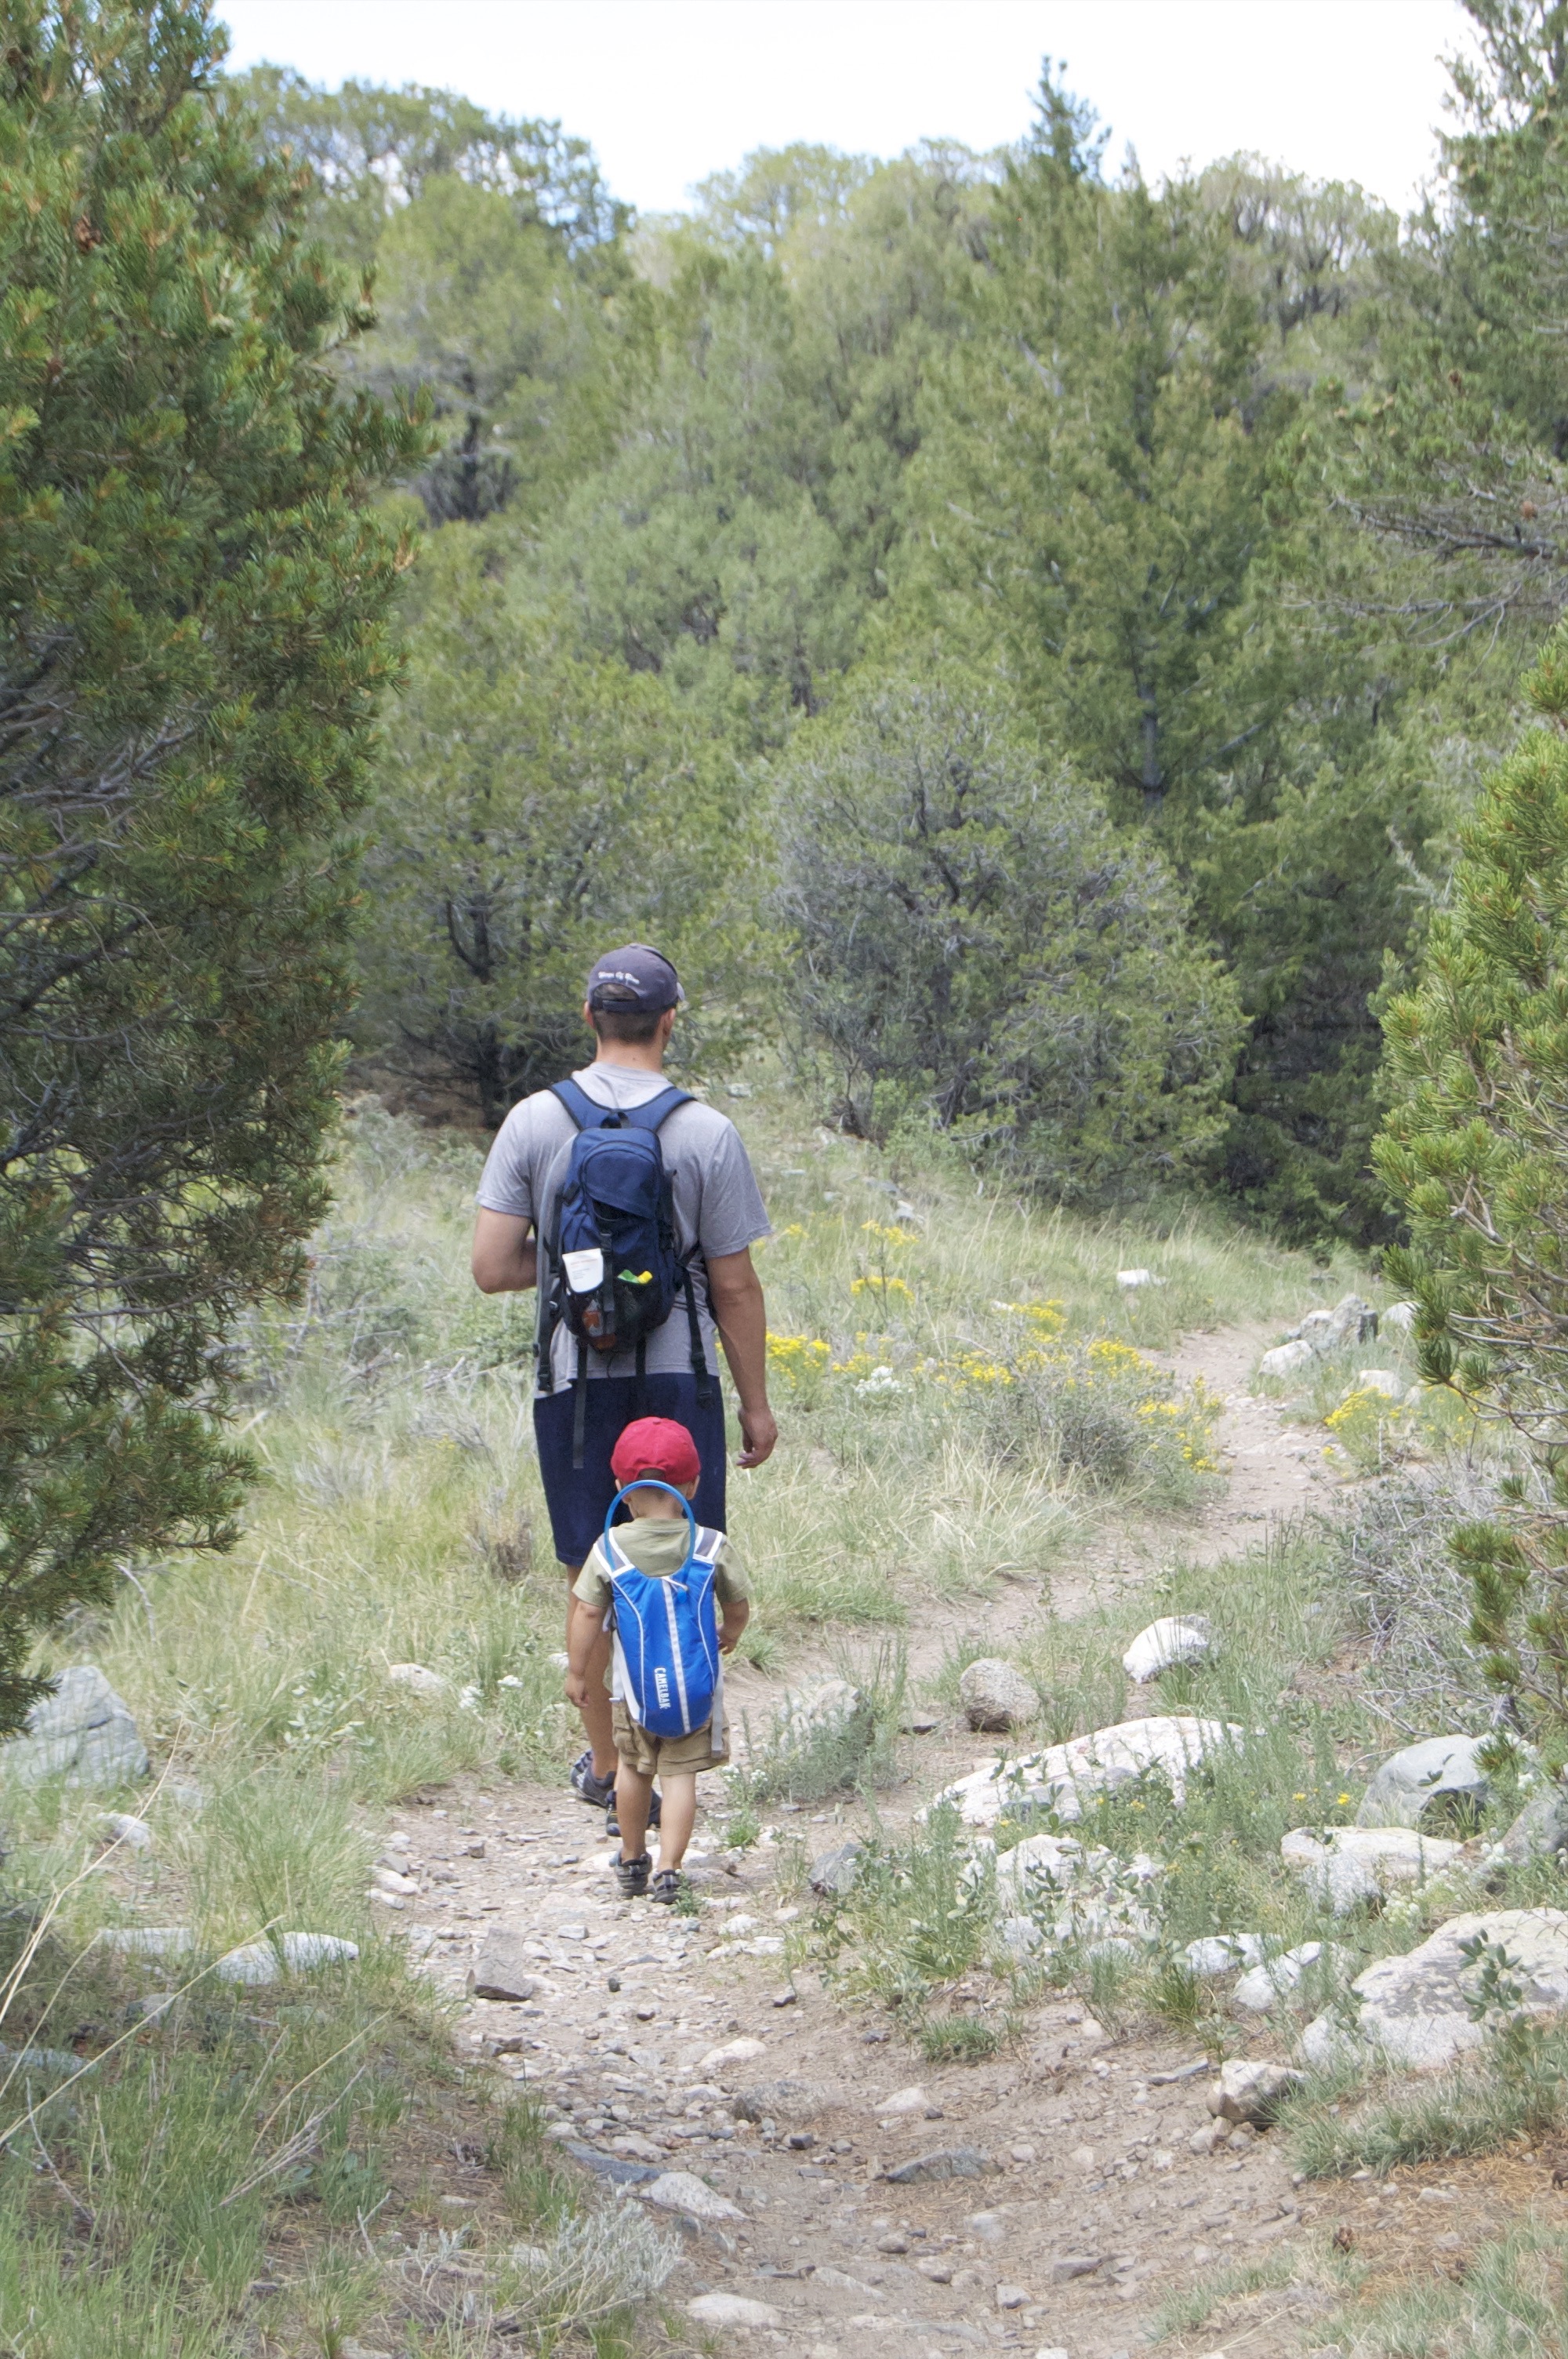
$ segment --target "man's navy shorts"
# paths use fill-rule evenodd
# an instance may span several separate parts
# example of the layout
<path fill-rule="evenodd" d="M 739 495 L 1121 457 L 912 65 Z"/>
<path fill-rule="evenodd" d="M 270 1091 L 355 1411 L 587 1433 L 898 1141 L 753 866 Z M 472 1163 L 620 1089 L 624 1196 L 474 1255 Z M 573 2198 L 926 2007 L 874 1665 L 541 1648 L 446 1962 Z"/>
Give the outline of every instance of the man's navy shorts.
<path fill-rule="evenodd" d="M 534 1410 L 538 1459 L 557 1560 L 568 1566 L 580 1566 L 602 1532 L 606 1512 L 618 1488 L 611 1470 L 611 1455 L 622 1430 L 640 1414 L 668 1419 L 687 1426 L 697 1445 L 703 1471 L 692 1506 L 698 1525 L 723 1531 L 726 1507 L 726 1449 L 723 1408 L 717 1378 L 708 1408 L 697 1407 L 696 1377 L 689 1374 L 651 1373 L 644 1379 L 644 1406 L 637 1408 L 635 1376 L 590 1379 L 586 1387 L 586 1425 L 582 1468 L 572 1467 L 576 1390 L 570 1386 L 535 1400 Z"/>

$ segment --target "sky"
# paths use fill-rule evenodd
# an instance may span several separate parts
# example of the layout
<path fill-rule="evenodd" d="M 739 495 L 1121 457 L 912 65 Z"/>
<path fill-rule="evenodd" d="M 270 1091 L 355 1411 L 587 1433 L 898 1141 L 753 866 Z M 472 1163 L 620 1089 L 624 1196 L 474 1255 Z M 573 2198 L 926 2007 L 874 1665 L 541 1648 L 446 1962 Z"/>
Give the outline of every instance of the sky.
<path fill-rule="evenodd" d="M 896 155 L 925 136 L 948 136 L 982 150 L 1012 141 L 1025 129 L 1043 55 L 1066 61 L 1066 85 L 1095 106 L 1112 134 L 1107 165 L 1121 162 L 1130 143 L 1151 179 L 1245 148 L 1321 179 L 1350 179 L 1402 211 L 1430 170 L 1446 79 L 1440 59 L 1463 41 L 1465 19 L 1456 0 L 226 0 L 218 5 L 232 34 L 232 66 L 280 62 L 332 87 L 345 79 L 456 88 L 492 112 L 555 118 L 593 145 L 612 191 L 645 212 L 680 210 L 694 184 L 754 149 L 804 140 L 880 156 Z"/>

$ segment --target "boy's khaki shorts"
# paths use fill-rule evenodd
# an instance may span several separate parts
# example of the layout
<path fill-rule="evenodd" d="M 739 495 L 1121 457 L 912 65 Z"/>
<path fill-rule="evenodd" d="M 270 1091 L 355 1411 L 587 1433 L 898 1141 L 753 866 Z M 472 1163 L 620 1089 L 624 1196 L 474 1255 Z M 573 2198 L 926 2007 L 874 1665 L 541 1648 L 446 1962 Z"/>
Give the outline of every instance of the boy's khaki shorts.
<path fill-rule="evenodd" d="M 633 1722 L 623 1701 L 612 1702 L 612 1732 L 618 1756 L 643 1777 L 653 1777 L 663 1773 L 689 1774 L 725 1765 L 730 1757 L 726 1731 L 721 1737 L 719 1750 L 712 1751 L 713 1731 L 710 1723 L 685 1736 L 660 1739 Z"/>

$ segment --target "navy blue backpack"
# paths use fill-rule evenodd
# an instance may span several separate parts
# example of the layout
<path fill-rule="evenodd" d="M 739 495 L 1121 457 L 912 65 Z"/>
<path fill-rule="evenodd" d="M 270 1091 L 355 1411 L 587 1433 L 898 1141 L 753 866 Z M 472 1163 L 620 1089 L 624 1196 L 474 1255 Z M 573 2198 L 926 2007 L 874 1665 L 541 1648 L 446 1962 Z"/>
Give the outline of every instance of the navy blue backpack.
<path fill-rule="evenodd" d="M 660 1126 L 679 1106 L 692 1102 L 688 1093 L 672 1086 L 641 1106 L 626 1109 L 600 1105 L 569 1079 L 552 1089 L 577 1127 L 553 1215 L 540 1235 L 546 1265 L 541 1276 L 537 1363 L 540 1391 L 554 1389 L 552 1346 L 556 1327 L 563 1323 L 578 1342 L 573 1466 L 583 1466 L 589 1351 L 605 1355 L 633 1351 L 638 1387 L 633 1417 L 645 1414 L 643 1388 L 646 1340 L 669 1319 L 682 1292 L 687 1302 L 692 1368 L 701 1406 L 712 1400 L 712 1380 L 704 1353 L 689 1263 L 677 1250 L 671 1183 L 659 1142 Z"/>

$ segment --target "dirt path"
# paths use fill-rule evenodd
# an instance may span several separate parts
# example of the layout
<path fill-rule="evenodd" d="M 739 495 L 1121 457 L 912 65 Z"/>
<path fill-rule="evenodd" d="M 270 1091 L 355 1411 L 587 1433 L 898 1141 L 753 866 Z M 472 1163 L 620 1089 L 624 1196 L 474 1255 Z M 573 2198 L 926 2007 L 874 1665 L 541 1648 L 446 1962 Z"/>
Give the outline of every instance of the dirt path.
<path fill-rule="evenodd" d="M 863 2342 L 896 2358 L 981 2346 L 1108 2359 L 1139 2349 L 1154 2310 L 1219 2267 L 1252 2268 L 1270 2283 L 1232 2299 L 1169 2351 L 1292 2359 L 1314 2346 L 1313 2321 L 1333 2309 L 1309 2233 L 1353 2217 L 1361 2251 L 1424 2252 L 1438 2229 L 1462 2225 L 1465 2245 L 1490 2226 L 1498 2206 L 1453 2165 L 1446 2182 L 1475 2198 L 1436 2218 L 1411 2172 L 1395 2190 L 1294 2189 L 1278 2143 L 1248 2136 L 1206 2152 L 1207 2066 L 1181 2036 L 1115 2042 L 1076 2005 L 1034 2009 L 1020 2047 L 978 2067 L 925 2068 L 880 2016 L 841 2008 L 806 1970 L 786 1978 L 784 1947 L 799 1906 L 779 1898 L 776 1865 L 792 1836 L 825 1850 L 856 1823 L 856 1805 L 815 1814 L 781 1809 L 753 1851 L 693 1854 L 699 1913 L 689 1918 L 616 1898 L 596 1820 L 562 1790 L 491 1787 L 398 1812 L 389 1858 L 422 1884 L 404 1918 L 435 1979 L 460 1994 L 491 1928 L 516 1937 L 538 1986 L 524 2004 L 468 1999 L 460 2038 L 540 2095 L 573 2151 L 608 2181 L 692 2171 L 735 2208 L 721 2223 L 692 2229 L 668 2297 L 678 2306 L 710 2292 L 767 2306 L 751 2338 L 806 2359 L 843 2359 Z M 1194 1339 L 1167 1363 L 1224 1395 L 1227 1489 L 1189 1531 L 1124 1548 L 1077 1584 L 1078 1596 L 1134 1583 L 1173 1550 L 1207 1561 L 1298 1512 L 1328 1484 L 1317 1445 L 1243 1389 L 1260 1336 L 1237 1330 Z M 950 1729 L 930 1738 L 904 1809 L 985 1744 Z M 897 2176 L 910 2160 L 957 2148 L 977 2176 Z M 1000 1625 L 1042 1601 L 1006 1598 L 987 1614 Z M 915 2085 L 901 2114 L 879 2110 Z"/>

